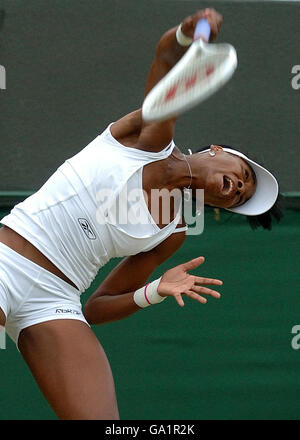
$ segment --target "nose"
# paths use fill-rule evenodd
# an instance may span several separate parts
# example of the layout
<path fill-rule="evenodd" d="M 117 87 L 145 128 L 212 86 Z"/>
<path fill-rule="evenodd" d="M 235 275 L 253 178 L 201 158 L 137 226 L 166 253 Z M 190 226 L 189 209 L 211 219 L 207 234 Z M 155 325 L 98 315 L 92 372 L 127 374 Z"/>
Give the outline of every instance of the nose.
<path fill-rule="evenodd" d="M 238 179 L 237 184 L 237 192 L 238 194 L 243 193 L 245 189 L 245 185 L 243 181 L 240 179 Z"/>

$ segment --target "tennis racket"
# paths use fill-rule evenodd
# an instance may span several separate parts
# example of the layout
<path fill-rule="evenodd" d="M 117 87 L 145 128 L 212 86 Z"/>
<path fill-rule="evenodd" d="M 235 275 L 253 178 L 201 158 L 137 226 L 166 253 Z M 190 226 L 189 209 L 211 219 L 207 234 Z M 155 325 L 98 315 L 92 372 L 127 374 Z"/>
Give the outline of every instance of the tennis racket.
<path fill-rule="evenodd" d="M 200 19 L 197 24 L 195 30 L 192 44 L 186 53 L 180 60 L 155 86 L 145 98 L 142 108 L 142 117 L 147 122 L 164 120 L 175 116 L 195 106 L 209 97 L 222 87 L 232 76 L 237 66 L 237 57 L 235 48 L 231 45 L 227 43 L 215 44 L 208 44 L 202 40 L 209 41 L 211 29 L 207 19 Z"/>

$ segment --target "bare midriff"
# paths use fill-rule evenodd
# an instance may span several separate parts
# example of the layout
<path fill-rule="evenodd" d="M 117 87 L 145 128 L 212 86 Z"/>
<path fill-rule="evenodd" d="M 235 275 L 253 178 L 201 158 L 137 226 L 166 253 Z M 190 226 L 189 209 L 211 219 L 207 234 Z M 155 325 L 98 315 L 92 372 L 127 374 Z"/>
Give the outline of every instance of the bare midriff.
<path fill-rule="evenodd" d="M 77 288 L 71 280 L 62 272 L 41 252 L 26 239 L 19 234 L 17 232 L 6 226 L 0 227 L 0 242 L 1 242 L 19 254 L 31 261 L 60 278 L 74 287 Z"/>

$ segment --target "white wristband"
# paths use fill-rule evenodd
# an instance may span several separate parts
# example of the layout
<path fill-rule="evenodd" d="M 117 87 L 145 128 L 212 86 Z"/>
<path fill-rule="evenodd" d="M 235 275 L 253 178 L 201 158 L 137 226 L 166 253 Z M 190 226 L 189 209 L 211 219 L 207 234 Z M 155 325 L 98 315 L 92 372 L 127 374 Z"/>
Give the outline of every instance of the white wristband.
<path fill-rule="evenodd" d="M 193 38 L 187 37 L 187 36 L 183 34 L 182 29 L 181 31 L 182 24 L 180 24 L 177 29 L 176 34 L 176 38 L 179 45 L 184 46 L 188 46 L 192 44 L 193 40 Z"/>
<path fill-rule="evenodd" d="M 134 301 L 139 307 L 144 308 L 154 304 L 160 303 L 168 297 L 163 297 L 158 294 L 157 289 L 158 286 L 161 279 L 161 276 L 160 278 L 135 291 L 133 299 L 134 299 Z"/>

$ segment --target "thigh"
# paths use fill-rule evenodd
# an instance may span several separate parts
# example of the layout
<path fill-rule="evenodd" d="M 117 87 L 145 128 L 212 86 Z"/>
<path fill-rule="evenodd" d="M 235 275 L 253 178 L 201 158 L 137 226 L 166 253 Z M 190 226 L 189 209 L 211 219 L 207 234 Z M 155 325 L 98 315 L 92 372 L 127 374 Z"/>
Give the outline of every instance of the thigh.
<path fill-rule="evenodd" d="M 103 419 L 110 420 L 119 418 L 113 378 L 107 358 L 101 345 L 92 330 L 86 323 L 70 319 L 49 321 L 34 325 L 23 330 L 20 335 L 18 344 L 20 351 L 34 376 L 42 392 L 57 415 L 61 419 L 95 419 Z"/>

